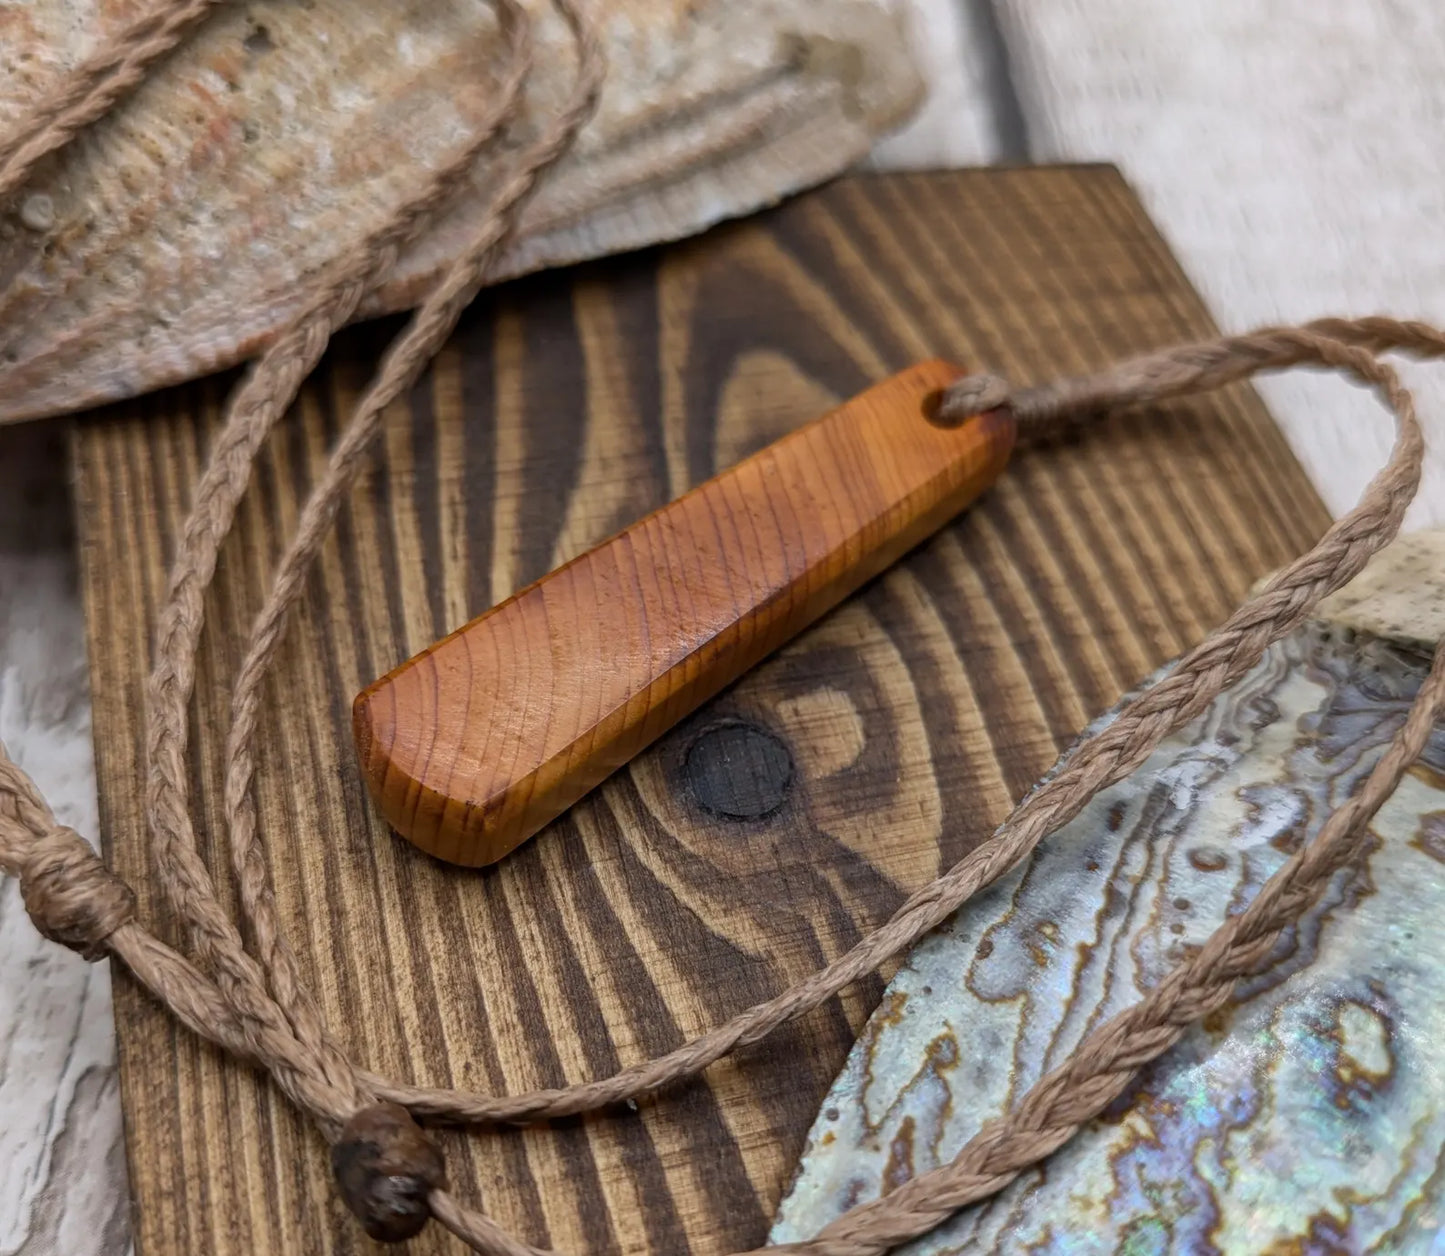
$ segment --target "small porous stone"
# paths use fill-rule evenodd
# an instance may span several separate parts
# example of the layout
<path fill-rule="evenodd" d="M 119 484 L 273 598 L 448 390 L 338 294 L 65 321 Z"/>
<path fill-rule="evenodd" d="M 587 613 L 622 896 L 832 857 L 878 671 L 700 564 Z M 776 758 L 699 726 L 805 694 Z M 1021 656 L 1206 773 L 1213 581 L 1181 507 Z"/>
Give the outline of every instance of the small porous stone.
<path fill-rule="evenodd" d="M 343 1199 L 371 1238 L 385 1242 L 402 1242 L 418 1234 L 430 1218 L 429 1191 L 444 1185 L 444 1169 L 440 1152 L 404 1108 L 388 1102 L 361 1109 L 347 1122 L 331 1152 L 332 1169 Z"/>

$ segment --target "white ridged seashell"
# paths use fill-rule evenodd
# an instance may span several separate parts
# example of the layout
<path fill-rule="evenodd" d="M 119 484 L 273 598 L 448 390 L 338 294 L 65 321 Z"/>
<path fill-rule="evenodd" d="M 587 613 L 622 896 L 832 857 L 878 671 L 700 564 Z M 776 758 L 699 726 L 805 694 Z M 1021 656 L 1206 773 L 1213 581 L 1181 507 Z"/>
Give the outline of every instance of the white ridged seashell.
<path fill-rule="evenodd" d="M 48 161 L 10 207 L 0 207 L 0 421 L 74 409 L 213 371 L 249 356 L 296 311 L 305 281 L 377 225 L 473 132 L 501 72 L 501 46 L 492 9 L 481 1 L 257 0 L 219 9 L 112 114 Z M 904 118 L 922 92 L 894 15 L 880 0 L 613 0 L 593 6 L 603 20 L 610 71 L 597 115 L 530 204 L 496 278 L 682 236 L 832 176 L 867 152 L 874 138 Z M 374 313 L 409 305 L 470 235 L 500 162 L 543 127 L 569 90 L 574 65 L 564 28 L 544 0 L 525 0 L 537 19 L 537 59 L 521 119 L 499 152 L 480 162 L 469 194 L 410 250 L 366 311 Z M 98 0 L 39 0 L 0 9 L 0 135 L 13 125 L 130 9 Z"/>

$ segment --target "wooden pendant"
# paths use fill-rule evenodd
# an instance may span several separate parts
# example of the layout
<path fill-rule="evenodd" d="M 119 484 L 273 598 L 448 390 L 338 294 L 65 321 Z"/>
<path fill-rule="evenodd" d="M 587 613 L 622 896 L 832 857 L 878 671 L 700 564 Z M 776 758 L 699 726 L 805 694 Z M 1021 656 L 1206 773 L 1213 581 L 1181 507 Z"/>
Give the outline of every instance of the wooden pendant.
<path fill-rule="evenodd" d="M 402 835 L 438 858 L 466 865 L 493 863 L 532 835 L 671 727 L 941 526 L 995 481 L 1011 453 L 1016 429 L 1006 411 L 992 411 L 951 427 L 936 420 L 935 395 L 962 372 L 934 360 L 905 370 L 732 467 L 519 592 L 371 685 L 356 698 L 352 719 L 363 773 L 385 818 Z"/>

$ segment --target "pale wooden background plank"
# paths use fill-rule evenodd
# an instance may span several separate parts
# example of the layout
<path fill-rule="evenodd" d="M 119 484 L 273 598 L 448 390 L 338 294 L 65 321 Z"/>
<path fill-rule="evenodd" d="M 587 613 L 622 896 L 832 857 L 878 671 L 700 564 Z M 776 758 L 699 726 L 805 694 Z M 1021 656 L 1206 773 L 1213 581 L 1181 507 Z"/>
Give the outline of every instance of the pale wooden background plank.
<path fill-rule="evenodd" d="M 1445 206 L 1445 149 L 1438 140 L 1445 118 L 1445 6 L 1423 0 L 1364 5 L 1354 0 L 1105 0 L 995 0 L 991 5 L 962 0 L 956 12 L 995 11 L 1009 72 L 1002 77 L 1023 128 L 1019 156 L 1029 161 L 1106 160 L 1118 164 L 1169 241 L 1216 319 L 1229 330 L 1336 315 L 1377 314 L 1445 322 L 1445 236 L 1437 229 Z M 1373 397 L 1315 373 L 1297 372 L 1262 381 L 1261 392 L 1332 513 L 1348 510 L 1388 453 L 1392 425 Z M 1407 529 L 1445 525 L 1445 375 L 1432 368 L 1406 368 L 1431 443 L 1421 491 L 1407 518 Z M 968 46 L 974 60 L 988 50 L 976 39 Z"/>

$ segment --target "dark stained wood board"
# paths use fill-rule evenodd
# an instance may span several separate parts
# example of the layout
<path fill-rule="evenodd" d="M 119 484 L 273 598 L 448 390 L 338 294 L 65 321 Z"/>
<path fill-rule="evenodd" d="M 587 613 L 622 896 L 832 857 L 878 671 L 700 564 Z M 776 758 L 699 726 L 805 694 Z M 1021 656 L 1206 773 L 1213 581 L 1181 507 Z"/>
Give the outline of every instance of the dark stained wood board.
<path fill-rule="evenodd" d="M 500 1091 L 580 1081 L 665 1049 L 815 970 L 986 835 L 1088 719 L 1223 617 L 1256 577 L 1300 551 L 1327 523 L 1327 515 L 1253 391 L 1244 388 L 1112 419 L 1084 437 L 1021 455 L 980 503 L 684 724 L 548 829 L 494 867 L 472 872 L 437 863 L 386 831 L 367 799 L 350 741 L 350 701 L 359 688 L 470 616 L 731 462 L 912 361 L 938 355 L 1031 381 L 1213 330 L 1206 313 L 1118 173 L 1094 167 L 853 177 L 692 242 L 529 279 L 483 294 L 430 374 L 388 417 L 384 445 L 329 542 L 266 694 L 259 781 L 261 819 L 283 919 L 333 1028 L 374 1069 L 421 1081 Z M 454 1183 L 525 1239 L 574 1252 L 728 1252 L 761 1242 L 819 1101 L 882 987 L 875 978 L 692 1085 L 624 1111 L 519 1131 L 440 1135 Z M 139 1253 L 372 1251 L 331 1190 L 324 1143 L 261 1078 L 193 1041 L 119 973 L 115 999 Z M 75 456 L 103 832 L 116 866 L 143 884 L 149 869 L 141 807 L 141 695 L 149 638 L 170 555 L 227 383 L 213 380 L 105 411 L 77 425 Z M 393 324 L 348 331 L 263 455 L 209 600 L 193 723 L 197 820 L 205 843 L 217 832 L 225 694 L 250 619 L 309 483 Z M 458 1251 L 434 1226 L 411 1251 Z M 151 894 L 141 891 L 146 917 L 174 931 Z"/>

